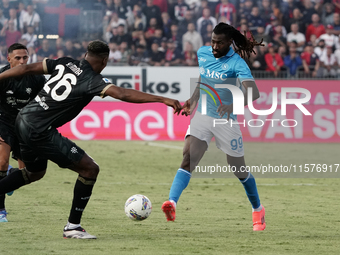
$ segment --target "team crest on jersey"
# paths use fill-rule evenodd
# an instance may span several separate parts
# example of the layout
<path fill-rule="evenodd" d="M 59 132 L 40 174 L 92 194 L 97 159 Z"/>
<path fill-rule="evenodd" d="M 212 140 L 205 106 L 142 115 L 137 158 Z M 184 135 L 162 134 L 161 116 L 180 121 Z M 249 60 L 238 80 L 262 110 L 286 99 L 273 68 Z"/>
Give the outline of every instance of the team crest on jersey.
<path fill-rule="evenodd" d="M 204 75 L 205 73 L 205 69 L 202 67 L 200 67 L 199 70 L 200 74 Z"/>
<path fill-rule="evenodd" d="M 112 83 L 112 81 L 111 81 L 107 78 L 102 78 L 105 83 Z"/>
<path fill-rule="evenodd" d="M 229 66 L 228 65 L 227 63 L 223 63 L 221 67 L 223 70 L 227 70 Z"/>
<path fill-rule="evenodd" d="M 27 94 L 31 94 L 32 90 L 31 88 L 26 88 L 26 92 Z"/>

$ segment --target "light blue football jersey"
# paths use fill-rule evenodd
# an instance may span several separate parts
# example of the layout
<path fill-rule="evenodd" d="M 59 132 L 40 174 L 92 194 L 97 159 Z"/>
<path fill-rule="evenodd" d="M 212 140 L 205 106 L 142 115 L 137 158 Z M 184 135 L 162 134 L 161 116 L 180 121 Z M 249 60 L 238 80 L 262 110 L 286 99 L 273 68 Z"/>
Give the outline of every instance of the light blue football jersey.
<path fill-rule="evenodd" d="M 204 46 L 199 49 L 197 53 L 199 64 L 199 70 L 201 78 L 201 82 L 206 84 L 215 89 L 223 104 L 228 105 L 232 103 L 233 99 L 230 90 L 223 88 L 215 88 L 215 84 L 229 84 L 237 86 L 242 90 L 241 85 L 243 80 L 254 80 L 254 79 L 248 66 L 244 60 L 230 46 L 230 49 L 226 55 L 217 59 L 213 55 L 211 46 Z M 202 96 L 206 95 L 207 106 L 206 107 L 207 115 L 214 118 L 221 118 L 216 111 L 220 104 L 218 97 L 211 89 L 204 85 L 200 85 L 200 98 L 197 110 L 202 113 Z M 230 118 L 236 120 L 237 116 L 231 113 Z M 222 117 L 227 119 L 227 113 Z"/>

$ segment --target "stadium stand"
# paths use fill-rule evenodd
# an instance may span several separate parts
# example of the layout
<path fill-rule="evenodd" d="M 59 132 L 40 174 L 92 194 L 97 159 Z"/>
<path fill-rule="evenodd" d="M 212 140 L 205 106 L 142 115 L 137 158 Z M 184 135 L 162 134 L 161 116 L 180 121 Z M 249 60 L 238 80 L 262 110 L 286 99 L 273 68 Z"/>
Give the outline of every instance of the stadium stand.
<path fill-rule="evenodd" d="M 246 36 L 251 36 L 249 30 L 257 41 L 263 39 L 264 46 L 256 49 L 256 53 L 249 58 L 248 63 L 255 78 L 308 79 L 336 79 L 340 77 L 340 8 L 337 0 L 200 0 L 57 0 L 0 0 L 0 64 L 7 64 L 6 55 L 7 46 L 15 41 L 26 44 L 30 49 L 31 63 L 46 56 L 56 58 L 64 56 L 83 57 L 88 42 L 95 39 L 100 39 L 107 42 L 111 49 L 109 65 L 192 66 L 198 65 L 195 52 L 202 45 L 210 45 L 210 34 L 216 22 L 226 22 L 236 27 L 242 32 L 246 31 Z"/>

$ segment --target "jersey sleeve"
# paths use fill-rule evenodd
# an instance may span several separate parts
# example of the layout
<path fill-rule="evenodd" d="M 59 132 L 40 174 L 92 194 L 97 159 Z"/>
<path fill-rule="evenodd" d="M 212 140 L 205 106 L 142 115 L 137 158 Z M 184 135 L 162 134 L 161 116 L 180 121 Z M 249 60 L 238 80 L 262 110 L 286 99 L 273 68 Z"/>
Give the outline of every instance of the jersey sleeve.
<path fill-rule="evenodd" d="M 236 76 L 241 82 L 249 80 L 254 81 L 254 79 L 248 66 L 245 61 L 241 58 L 235 63 L 235 70 Z"/>
<path fill-rule="evenodd" d="M 89 85 L 89 91 L 88 89 L 89 94 L 91 94 L 95 96 L 99 96 L 103 98 L 106 96 L 105 93 L 109 87 L 114 86 L 110 80 L 106 78 L 103 77 L 103 76 L 99 74 L 95 76 L 92 81 Z"/>

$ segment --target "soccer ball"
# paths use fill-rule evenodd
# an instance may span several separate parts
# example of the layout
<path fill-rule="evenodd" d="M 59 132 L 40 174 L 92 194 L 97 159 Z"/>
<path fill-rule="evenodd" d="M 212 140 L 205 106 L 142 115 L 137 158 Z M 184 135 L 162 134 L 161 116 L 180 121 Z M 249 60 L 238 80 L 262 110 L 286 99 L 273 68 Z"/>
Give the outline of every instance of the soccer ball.
<path fill-rule="evenodd" d="M 125 214 L 132 220 L 141 221 L 146 219 L 150 216 L 152 209 L 152 205 L 150 200 L 145 196 L 140 194 L 136 194 L 128 198 L 125 204 Z"/>

